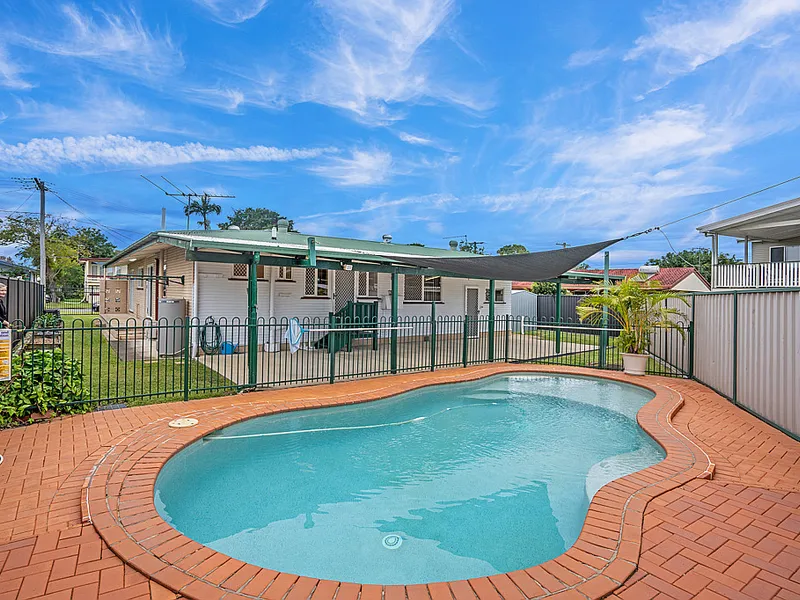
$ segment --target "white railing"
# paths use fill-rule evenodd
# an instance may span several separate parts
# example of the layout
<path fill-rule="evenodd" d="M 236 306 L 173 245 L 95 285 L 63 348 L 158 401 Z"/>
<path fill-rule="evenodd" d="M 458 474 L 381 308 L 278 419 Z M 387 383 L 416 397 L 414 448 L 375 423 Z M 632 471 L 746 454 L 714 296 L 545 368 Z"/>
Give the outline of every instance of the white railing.
<path fill-rule="evenodd" d="M 777 262 L 773 263 L 747 263 L 720 265 L 714 266 L 714 276 L 713 281 L 715 289 L 742 289 L 765 288 L 789 288 L 800 287 L 800 262 Z"/>

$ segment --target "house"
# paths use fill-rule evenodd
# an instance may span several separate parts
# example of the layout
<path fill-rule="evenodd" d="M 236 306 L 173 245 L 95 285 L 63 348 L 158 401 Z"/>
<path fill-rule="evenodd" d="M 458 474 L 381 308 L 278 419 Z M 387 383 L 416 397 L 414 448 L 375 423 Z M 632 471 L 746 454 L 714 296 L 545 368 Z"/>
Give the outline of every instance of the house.
<path fill-rule="evenodd" d="M 494 287 L 494 301 L 497 317 L 507 313 L 511 282 L 421 274 L 430 270 L 399 266 L 405 257 L 430 258 L 465 257 L 452 243 L 448 250 L 392 243 L 391 236 L 385 236 L 382 242 L 302 234 L 288 231 L 288 223 L 282 219 L 273 230 L 158 231 L 142 238 L 105 263 L 106 268 L 128 267 L 128 313 L 138 321 L 159 318 L 159 299 L 183 299 L 186 315 L 203 323 L 207 318 L 243 321 L 251 315 L 248 289 L 251 261 L 255 259 L 255 316 L 266 320 L 296 317 L 327 322 L 330 313 L 341 311 L 353 302 L 374 305 L 378 319 L 390 319 L 392 312 L 392 278 L 397 277 L 397 317 L 428 317 L 434 309 L 437 315 L 463 315 L 487 317 L 490 309 L 490 287 Z M 308 264 L 316 260 L 316 269 Z"/>
<path fill-rule="evenodd" d="M 665 267 L 649 266 L 641 269 L 609 269 L 609 276 L 612 281 L 637 277 L 643 281 L 649 281 L 655 284 L 655 289 L 682 292 L 698 292 L 707 291 L 711 289 L 709 284 L 695 267 Z M 591 293 L 597 285 L 602 283 L 603 269 L 590 269 L 588 270 L 574 270 L 569 273 L 573 275 L 583 275 L 594 280 L 594 282 L 566 283 L 562 285 L 562 291 L 577 295 L 583 295 Z M 533 282 L 520 282 L 516 281 L 512 283 L 512 290 L 528 290 Z"/>
<path fill-rule="evenodd" d="M 699 227 L 698 231 L 711 238 L 712 252 L 712 289 L 789 288 L 800 287 L 800 197 Z M 735 238 L 743 247 L 744 262 L 736 264 L 718 264 L 720 236 Z"/>

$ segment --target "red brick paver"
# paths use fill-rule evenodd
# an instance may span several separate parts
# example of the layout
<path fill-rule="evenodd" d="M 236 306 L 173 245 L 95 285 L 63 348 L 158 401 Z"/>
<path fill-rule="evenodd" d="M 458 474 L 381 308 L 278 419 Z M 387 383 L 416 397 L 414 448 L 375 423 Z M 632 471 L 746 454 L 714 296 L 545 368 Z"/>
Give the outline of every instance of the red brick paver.
<path fill-rule="evenodd" d="M 425 385 L 473 379 L 504 371 L 555 371 L 601 375 L 592 370 L 494 365 L 426 374 L 404 375 L 324 386 L 267 391 L 231 397 L 99 412 L 0 432 L 0 451 L 6 459 L 0 467 L 0 600 L 32 598 L 266 598 L 277 600 L 498 600 L 550 596 L 564 598 L 793 598 L 800 595 L 800 445 L 695 382 L 650 377 L 633 379 L 619 374 L 602 374 L 649 387 L 658 395 L 639 414 L 639 422 L 668 452 L 664 462 L 604 486 L 593 499 L 579 541 L 562 556 L 530 569 L 493 577 L 424 586 L 359 586 L 292 576 L 248 565 L 210 550 L 170 529 L 155 512 L 151 490 L 159 468 L 186 444 L 216 428 L 255 416 L 288 410 L 368 401 Z M 201 424 L 185 431 L 168 429 L 167 422 L 177 416 L 195 416 Z M 712 461 L 717 466 L 714 480 L 700 479 Z"/>

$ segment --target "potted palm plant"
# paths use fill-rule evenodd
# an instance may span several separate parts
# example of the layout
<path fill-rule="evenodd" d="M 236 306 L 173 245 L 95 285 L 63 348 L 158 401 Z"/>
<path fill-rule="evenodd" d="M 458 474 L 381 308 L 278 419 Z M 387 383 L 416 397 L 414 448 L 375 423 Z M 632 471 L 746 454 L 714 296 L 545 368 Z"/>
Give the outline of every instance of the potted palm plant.
<path fill-rule="evenodd" d="M 688 305 L 684 297 L 678 293 L 660 290 L 656 282 L 642 281 L 631 278 L 607 288 L 602 285 L 597 286 L 591 295 L 582 300 L 577 307 L 578 316 L 582 321 L 597 325 L 602 323 L 605 308 L 610 322 L 620 328 L 617 344 L 622 356 L 624 372 L 633 375 L 645 375 L 651 334 L 655 328 L 675 329 L 683 336 L 684 330 L 678 325 L 678 319 L 684 316 L 678 309 L 667 307 L 667 300 L 676 299 Z"/>

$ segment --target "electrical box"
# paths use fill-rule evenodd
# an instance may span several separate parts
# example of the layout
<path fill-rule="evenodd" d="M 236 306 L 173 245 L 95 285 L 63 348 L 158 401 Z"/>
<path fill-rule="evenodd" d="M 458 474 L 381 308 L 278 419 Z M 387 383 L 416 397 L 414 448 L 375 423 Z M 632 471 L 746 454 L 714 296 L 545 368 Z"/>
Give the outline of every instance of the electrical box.
<path fill-rule="evenodd" d="M 128 310 L 128 287 L 129 283 L 127 280 L 105 279 L 100 281 L 100 310 L 102 314 L 121 315 L 127 314 Z"/>

